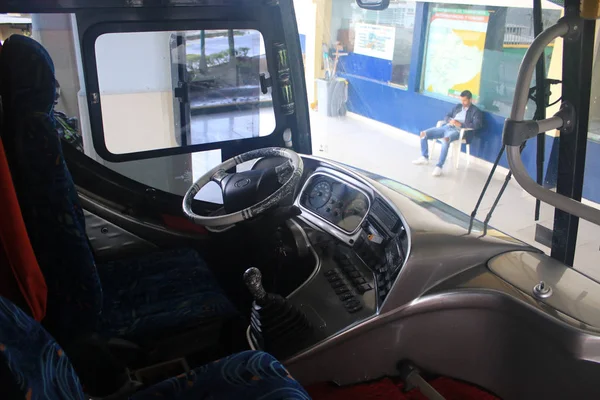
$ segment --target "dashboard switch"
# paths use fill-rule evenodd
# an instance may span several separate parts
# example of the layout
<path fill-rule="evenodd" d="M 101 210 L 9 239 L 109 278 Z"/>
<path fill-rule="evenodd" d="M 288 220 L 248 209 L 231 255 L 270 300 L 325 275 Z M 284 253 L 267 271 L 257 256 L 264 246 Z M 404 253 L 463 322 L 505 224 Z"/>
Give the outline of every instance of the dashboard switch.
<path fill-rule="evenodd" d="M 344 286 L 335 289 L 335 293 L 339 295 L 346 293 L 348 293 L 350 291 L 348 287 Z"/>
<path fill-rule="evenodd" d="M 362 276 L 355 279 L 353 279 L 353 283 L 357 285 L 365 284 L 366 283 L 366 279 Z"/>
<path fill-rule="evenodd" d="M 331 283 L 331 286 L 335 289 L 346 286 L 345 285 L 345 283 L 343 281 L 339 280 L 336 281 Z"/>
<path fill-rule="evenodd" d="M 358 289 L 361 293 L 364 293 L 368 291 L 373 289 L 373 287 L 368 283 L 366 283 L 359 286 Z"/>
<path fill-rule="evenodd" d="M 348 309 L 356 307 L 361 305 L 359 301 L 355 299 L 350 299 L 352 300 L 345 301 L 344 304 L 345 308 Z"/>
<path fill-rule="evenodd" d="M 351 293 L 344 293 L 339 296 L 340 300 L 344 301 L 352 299 L 354 299 L 354 295 Z"/>
<path fill-rule="evenodd" d="M 360 305 L 354 306 L 356 307 L 348 308 L 347 310 L 348 312 L 353 313 L 360 311 L 362 309 L 362 305 L 358 304 Z"/>

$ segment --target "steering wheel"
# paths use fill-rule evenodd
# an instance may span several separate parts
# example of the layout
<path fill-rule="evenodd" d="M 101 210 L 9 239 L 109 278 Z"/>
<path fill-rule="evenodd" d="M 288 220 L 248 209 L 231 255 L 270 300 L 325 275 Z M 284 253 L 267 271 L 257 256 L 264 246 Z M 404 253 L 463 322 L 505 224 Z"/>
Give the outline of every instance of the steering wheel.
<path fill-rule="evenodd" d="M 219 227 L 231 225 L 250 219 L 277 205 L 283 199 L 294 192 L 303 174 L 303 162 L 300 156 L 292 150 L 281 148 L 265 148 L 247 152 L 229 159 L 205 173 L 187 191 L 183 200 L 183 212 L 194 223 L 208 227 Z M 262 179 L 262 175 L 255 178 L 244 173 L 232 174 L 225 172 L 238 165 L 256 159 L 273 157 L 284 158 L 287 160 L 282 164 L 273 168 L 274 174 L 280 187 L 265 198 L 252 205 L 231 213 L 215 216 L 201 216 L 194 213 L 192 209 L 192 202 L 197 193 L 207 184 L 212 181 L 218 183 L 225 196 L 226 187 L 232 186 L 238 190 L 243 190 L 247 187 L 256 187 Z"/>

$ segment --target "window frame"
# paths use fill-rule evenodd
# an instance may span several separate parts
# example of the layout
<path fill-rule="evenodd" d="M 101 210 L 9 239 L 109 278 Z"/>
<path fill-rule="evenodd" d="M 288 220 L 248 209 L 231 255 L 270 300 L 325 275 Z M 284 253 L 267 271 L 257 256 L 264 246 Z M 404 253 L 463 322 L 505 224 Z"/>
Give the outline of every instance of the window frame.
<path fill-rule="evenodd" d="M 264 42 L 269 76 L 276 77 L 273 44 L 276 34 L 276 27 L 270 27 L 266 22 L 268 15 L 257 10 L 240 9 L 235 14 L 227 13 L 218 19 L 215 15 L 231 9 L 223 7 L 217 13 L 205 12 L 201 15 L 193 15 L 208 8 L 190 13 L 191 9 L 185 15 L 183 10 L 172 10 L 174 16 L 168 16 L 168 20 L 160 19 L 155 10 L 144 10 L 143 14 L 148 14 L 148 18 L 140 18 L 139 10 L 133 14 L 119 14 L 118 20 L 108 20 L 106 15 L 77 14 L 77 22 L 79 30 L 87 99 L 93 143 L 96 152 L 102 159 L 112 162 L 121 162 L 153 158 L 211 150 L 223 149 L 232 144 L 239 145 L 251 141 L 254 148 L 272 146 L 273 136 L 279 136 L 289 125 L 284 115 L 278 112 L 280 101 L 278 94 L 279 87 L 277 79 L 272 79 L 272 99 L 275 118 L 275 130 L 270 134 L 265 136 L 185 146 L 128 153 L 113 153 L 107 148 L 105 140 L 95 46 L 97 40 L 101 35 L 111 33 L 166 32 L 209 30 L 248 29 L 260 32 Z"/>
<path fill-rule="evenodd" d="M 395 35 L 397 35 L 397 30 L 401 27 L 395 23 L 397 19 L 389 18 L 391 23 L 385 22 L 371 22 L 367 17 L 374 15 L 369 13 L 375 13 L 386 12 L 393 13 L 398 7 L 391 5 L 387 9 L 380 11 L 375 11 L 366 9 L 362 9 L 354 3 L 337 3 L 333 2 L 332 7 L 337 7 L 338 14 L 344 11 L 349 11 L 351 15 L 349 21 L 350 26 L 348 29 L 356 30 L 356 24 L 362 24 L 387 27 L 392 27 L 395 31 Z M 407 80 L 405 84 L 398 83 L 393 80 L 394 72 L 394 66 L 400 64 L 394 64 L 397 43 L 395 43 L 394 53 L 390 63 L 390 75 L 388 80 L 384 80 L 368 76 L 344 72 L 345 75 L 357 77 L 361 79 L 372 80 L 382 85 L 386 85 L 397 89 L 405 91 L 409 90 L 410 74 L 410 66 L 413 56 L 412 51 L 408 51 L 411 61 L 408 63 L 409 69 L 407 76 Z M 415 3 L 415 12 L 413 16 L 413 22 L 412 31 L 410 37 L 411 49 L 414 41 L 414 33 L 417 26 L 417 17 L 418 1 L 407 0 L 407 3 Z M 355 13 L 361 13 L 366 17 L 361 20 L 354 20 Z M 342 10 L 347 6 L 349 10 Z"/>

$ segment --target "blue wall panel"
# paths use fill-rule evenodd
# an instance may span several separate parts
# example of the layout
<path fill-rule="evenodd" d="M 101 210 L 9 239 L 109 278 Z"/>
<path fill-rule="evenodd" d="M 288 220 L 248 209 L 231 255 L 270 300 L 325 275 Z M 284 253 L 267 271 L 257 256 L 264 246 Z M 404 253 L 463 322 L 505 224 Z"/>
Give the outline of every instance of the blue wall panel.
<path fill-rule="evenodd" d="M 583 197 L 590 200 L 600 203 L 600 145 L 599 143 L 588 140 L 587 145 L 586 161 L 583 192 Z"/>
<path fill-rule="evenodd" d="M 406 131 L 416 134 L 423 130 L 436 125 L 456 103 L 404 90 L 382 83 L 353 76 L 347 75 L 343 77 L 349 81 L 348 110 Z M 501 147 L 504 118 L 490 113 L 485 113 L 484 128 L 474 139 L 471 145 L 471 155 L 488 161 L 493 163 Z M 522 153 L 523 162 L 531 176 L 535 178 L 536 162 L 536 139 L 531 139 Z M 552 138 L 547 137 L 546 144 L 546 166 L 549 159 L 553 142 Z M 508 168 L 507 157 L 503 156 L 500 165 Z"/>
<path fill-rule="evenodd" d="M 304 34 L 299 34 L 299 38 L 301 46 L 301 51 L 303 55 L 306 53 L 306 35 Z"/>
<path fill-rule="evenodd" d="M 388 83 L 392 76 L 392 61 L 371 57 L 353 53 L 350 53 L 346 56 L 340 57 L 339 65 L 338 68 L 340 73 L 353 75 L 359 75 L 365 78 Z"/>

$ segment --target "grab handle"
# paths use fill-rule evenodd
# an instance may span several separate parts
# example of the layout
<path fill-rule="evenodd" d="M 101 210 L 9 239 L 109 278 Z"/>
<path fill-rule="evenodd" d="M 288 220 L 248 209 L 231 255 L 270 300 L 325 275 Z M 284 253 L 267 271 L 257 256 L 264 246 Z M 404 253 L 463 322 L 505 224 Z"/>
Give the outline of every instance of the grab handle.
<path fill-rule="evenodd" d="M 508 163 L 513 176 L 523 189 L 536 198 L 568 213 L 600 226 L 600 210 L 593 208 L 575 200 L 547 189 L 536 183 L 529 175 L 524 165 L 521 157 L 520 148 L 523 143 L 541 133 L 554 129 L 562 129 L 564 133 L 571 131 L 575 125 L 575 112 L 568 103 L 563 103 L 560 111 L 553 117 L 539 121 L 524 120 L 525 111 L 528 100 L 530 83 L 538 60 L 542 55 L 546 47 L 556 38 L 579 34 L 581 18 L 562 18 L 553 26 L 548 28 L 535 38 L 528 49 L 520 66 L 516 84 L 516 89 L 510 116 L 505 122 L 503 134 L 503 144 L 506 148 Z"/>

